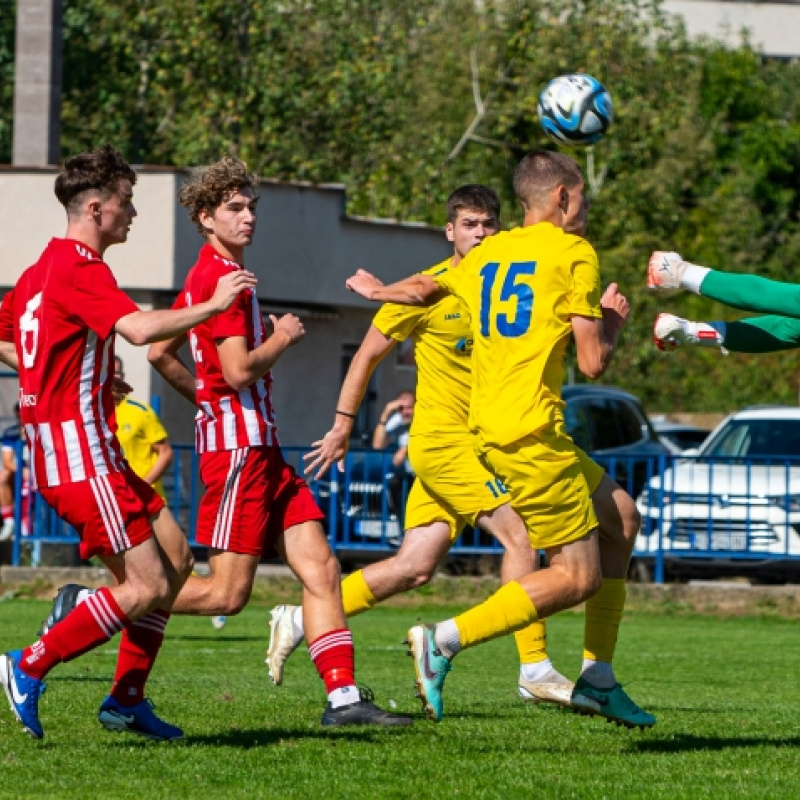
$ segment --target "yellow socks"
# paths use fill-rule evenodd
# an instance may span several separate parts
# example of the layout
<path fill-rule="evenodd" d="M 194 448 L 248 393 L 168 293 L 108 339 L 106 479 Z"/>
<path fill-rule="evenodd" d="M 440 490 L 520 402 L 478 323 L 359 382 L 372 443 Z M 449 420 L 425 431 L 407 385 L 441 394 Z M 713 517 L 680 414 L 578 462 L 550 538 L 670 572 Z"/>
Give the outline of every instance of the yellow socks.
<path fill-rule="evenodd" d="M 585 603 L 584 659 L 611 663 L 613 659 L 619 628 L 626 599 L 626 583 L 624 579 L 604 579 L 600 590 Z"/>
<path fill-rule="evenodd" d="M 546 648 L 546 625 L 544 620 L 538 620 L 514 633 L 521 664 L 530 664 L 542 662 L 548 659 Z"/>
<path fill-rule="evenodd" d="M 342 580 L 341 586 L 343 610 L 346 617 L 354 616 L 370 609 L 376 605 L 377 601 L 364 578 L 362 570 L 358 570 Z"/>
<path fill-rule="evenodd" d="M 507 634 L 520 629 L 537 620 L 537 613 L 533 603 L 521 585 L 517 581 L 512 581 L 502 587 L 484 602 L 456 617 L 454 621 L 458 629 L 461 647 L 466 648 Z"/>

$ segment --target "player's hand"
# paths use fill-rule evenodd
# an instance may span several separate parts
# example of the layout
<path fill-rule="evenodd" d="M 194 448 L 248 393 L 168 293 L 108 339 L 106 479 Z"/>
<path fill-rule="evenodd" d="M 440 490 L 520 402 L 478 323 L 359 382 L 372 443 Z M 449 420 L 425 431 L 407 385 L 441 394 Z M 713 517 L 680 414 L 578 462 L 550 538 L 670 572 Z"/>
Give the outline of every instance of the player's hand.
<path fill-rule="evenodd" d="M 337 463 L 340 472 L 344 472 L 344 460 L 348 452 L 349 438 L 349 431 L 343 430 L 337 430 L 333 428 L 320 440 L 312 443 L 313 450 L 302 457 L 306 462 L 303 473 L 307 476 L 316 471 L 313 477 L 317 479 L 324 475 L 333 464 Z"/>
<path fill-rule="evenodd" d="M 611 336 L 617 336 L 624 325 L 630 312 L 630 306 L 626 297 L 619 292 L 617 283 L 610 283 L 601 298 L 600 304 L 602 309 L 604 328 L 607 334 Z"/>
<path fill-rule="evenodd" d="M 374 290 L 383 286 L 383 283 L 377 278 L 365 270 L 360 269 L 346 281 L 346 288 L 363 297 L 368 300 L 374 300 Z"/>
<path fill-rule="evenodd" d="M 257 285 L 256 275 L 244 269 L 234 270 L 222 276 L 218 282 L 214 294 L 209 301 L 218 312 L 228 309 L 241 291 L 252 289 Z"/>
<path fill-rule="evenodd" d="M 686 267 L 686 263 L 677 252 L 654 251 L 648 261 L 647 286 L 651 289 L 681 289 L 681 281 Z"/>
<path fill-rule="evenodd" d="M 292 314 L 286 314 L 279 318 L 274 315 L 270 315 L 270 320 L 273 326 L 274 333 L 282 333 L 288 337 L 290 346 L 299 342 L 305 336 L 305 329 L 300 319 L 296 316 Z"/>

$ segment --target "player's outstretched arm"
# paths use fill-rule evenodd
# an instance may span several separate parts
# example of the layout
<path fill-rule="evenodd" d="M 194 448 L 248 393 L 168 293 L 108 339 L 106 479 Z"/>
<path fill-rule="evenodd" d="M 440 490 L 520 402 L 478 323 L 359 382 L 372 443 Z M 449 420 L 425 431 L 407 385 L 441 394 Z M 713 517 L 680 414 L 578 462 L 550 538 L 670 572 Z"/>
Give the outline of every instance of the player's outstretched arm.
<path fill-rule="evenodd" d="M 600 301 L 604 318 L 599 319 L 577 316 L 573 316 L 571 321 L 576 345 L 578 366 L 581 372 L 593 381 L 599 378 L 607 369 L 615 352 L 619 335 L 627 319 L 630 309 L 627 298 L 619 292 L 616 282 L 608 286 Z"/>
<path fill-rule="evenodd" d="M 723 272 L 687 262 L 678 253 L 657 251 L 651 255 L 648 267 L 648 287 L 655 289 L 671 289 L 682 288 L 713 299 L 732 307 L 752 312 L 779 315 L 785 317 L 800 318 L 800 285 L 776 281 L 754 275 Z"/>
<path fill-rule="evenodd" d="M 683 346 L 718 347 L 724 351 L 748 353 L 768 353 L 800 348 L 800 320 L 773 315 L 744 319 L 734 322 L 695 322 L 668 314 L 660 314 L 654 328 L 654 339 L 657 347 L 662 350 L 671 350 Z"/>
<path fill-rule="evenodd" d="M 304 456 L 306 476 L 314 473 L 315 478 L 321 477 L 334 463 L 338 464 L 339 471 L 344 471 L 344 462 L 355 417 L 367 388 L 371 375 L 376 367 L 395 345 L 395 341 L 371 325 L 359 349 L 352 360 L 338 398 L 333 425 L 323 438 L 312 443 L 314 449 Z"/>
<path fill-rule="evenodd" d="M 148 360 L 161 377 L 193 405 L 197 405 L 196 398 L 196 386 L 195 377 L 180 357 L 178 352 L 188 339 L 188 335 L 184 333 L 177 337 L 163 341 L 154 343 L 148 350 Z"/>
<path fill-rule="evenodd" d="M 136 311 L 119 319 L 114 327 L 116 331 L 132 344 L 139 346 L 175 337 L 231 306 L 237 295 L 242 291 L 254 288 L 257 282 L 253 274 L 245 270 L 237 270 L 226 274 L 219 279 L 214 295 L 207 301 L 183 308 L 147 311 Z"/>
<path fill-rule="evenodd" d="M 288 348 L 298 343 L 305 336 L 305 329 L 300 319 L 292 314 L 286 314 L 279 318 L 270 314 L 273 332 L 263 343 L 254 349 L 248 350 L 245 336 L 230 336 L 218 342 L 217 348 L 224 379 L 237 391 L 247 388 L 266 374 Z"/>
<path fill-rule="evenodd" d="M 430 305 L 442 297 L 446 290 L 441 287 L 430 277 L 426 275 L 418 274 L 392 284 L 386 285 L 365 270 L 359 270 L 346 281 L 346 288 L 368 300 L 383 302 L 392 302 L 400 305 L 421 306 Z"/>

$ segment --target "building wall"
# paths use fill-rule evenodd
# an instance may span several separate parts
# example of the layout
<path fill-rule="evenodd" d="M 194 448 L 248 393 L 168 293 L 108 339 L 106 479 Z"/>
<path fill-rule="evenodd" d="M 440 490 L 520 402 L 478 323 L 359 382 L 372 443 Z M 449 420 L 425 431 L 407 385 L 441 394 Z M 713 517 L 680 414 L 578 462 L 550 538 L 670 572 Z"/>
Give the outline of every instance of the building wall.
<path fill-rule="evenodd" d="M 800 3 L 795 0 L 774 3 L 764 2 L 747 3 L 736 0 L 665 0 L 663 10 L 684 16 L 688 32 L 692 36 L 704 35 L 724 41 L 735 48 L 741 41 L 741 31 L 744 27 L 750 31 L 750 41 L 756 50 L 766 55 L 778 57 L 800 57 Z"/>

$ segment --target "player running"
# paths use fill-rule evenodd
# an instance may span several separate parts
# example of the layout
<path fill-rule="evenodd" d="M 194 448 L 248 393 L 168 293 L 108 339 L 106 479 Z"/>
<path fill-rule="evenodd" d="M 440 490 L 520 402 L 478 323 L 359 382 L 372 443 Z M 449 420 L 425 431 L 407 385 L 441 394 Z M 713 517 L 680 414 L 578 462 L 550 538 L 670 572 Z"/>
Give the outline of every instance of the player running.
<path fill-rule="evenodd" d="M 696 345 L 746 353 L 765 353 L 797 348 L 800 344 L 800 286 L 771 280 L 755 275 L 725 273 L 684 261 L 678 253 L 657 251 L 651 255 L 648 267 L 648 287 L 652 289 L 685 289 L 716 300 L 734 308 L 761 313 L 767 315 L 730 322 L 695 322 L 670 314 L 659 314 L 654 327 L 654 338 L 659 349 L 672 349 L 684 345 Z"/>
<path fill-rule="evenodd" d="M 303 325 L 296 316 L 271 317 L 273 332 L 268 335 L 255 292 L 243 292 L 229 310 L 210 321 L 193 327 L 188 336 L 196 369 L 196 380 L 177 355 L 187 335 L 151 347 L 150 360 L 163 377 L 188 400 L 199 407 L 196 424 L 196 449 L 200 456 L 200 474 L 206 490 L 199 508 L 196 540 L 209 548 L 210 577 L 190 576 L 175 603 L 174 613 L 213 616 L 238 614 L 250 598 L 256 569 L 262 555 L 277 552 L 303 584 L 303 626 L 308 633 L 309 651 L 328 692 L 328 704 L 321 721 L 325 725 L 373 724 L 389 726 L 410 724 L 411 718 L 382 711 L 356 689 L 353 645 L 341 604 L 339 564 L 331 551 L 321 523 L 323 516 L 306 484 L 284 460 L 278 440 L 271 398 L 271 366 L 305 335 Z M 244 249 L 252 243 L 256 224 L 257 180 L 240 160 L 228 157 L 195 172 L 178 195 L 206 241 L 174 307 L 190 307 L 203 302 L 221 276 L 243 272 Z"/>
<path fill-rule="evenodd" d="M 572 705 L 628 725 L 651 726 L 656 719 L 637 707 L 615 681 L 610 663 L 625 597 L 625 577 L 633 533 L 625 557 L 614 564 L 618 577 L 602 570 L 596 521 L 583 464 L 588 461 L 565 433 L 560 395 L 564 353 L 571 333 L 576 339 L 579 367 L 590 379 L 599 377 L 609 364 L 629 306 L 613 283 L 600 298 L 599 266 L 595 252 L 584 238 L 588 203 L 583 195 L 583 178 L 575 161 L 559 154 L 539 151 L 523 159 L 515 176 L 515 190 L 525 210 L 524 227 L 495 235 L 472 250 L 455 269 L 448 265 L 385 287 L 363 270 L 348 281 L 348 287 L 368 299 L 427 306 L 447 295 L 456 295 L 468 309 L 474 346 L 470 422 L 476 452 L 485 469 L 509 489 L 513 506 L 526 522 L 532 548 L 547 550 L 550 567 L 509 582 L 487 601 L 456 618 L 433 627 L 416 626 L 408 632 L 419 688 L 431 719 L 442 718 L 442 686 L 454 656 L 462 649 L 524 627 L 594 596 L 600 598 L 595 607 L 587 602 L 587 631 L 594 626 L 608 662 L 589 651 L 591 666 L 574 687 Z M 609 478 L 604 490 L 617 513 L 626 506 L 619 488 Z M 592 463 L 591 481 L 606 481 L 601 469 Z"/>
<path fill-rule="evenodd" d="M 502 574 L 504 581 L 520 577 L 532 569 L 530 544 L 524 524 L 509 509 L 507 489 L 476 459 L 468 424 L 472 337 L 467 310 L 458 298 L 449 294 L 433 305 L 423 308 L 387 304 L 379 311 L 352 362 L 339 396 L 334 426 L 307 456 L 307 472 L 324 473 L 335 461 L 342 468 L 355 415 L 374 369 L 398 342 L 413 338 L 418 369 L 418 398 L 411 438 L 411 454 L 417 477 L 408 496 L 404 538 L 397 554 L 349 575 L 342 583 L 343 606 L 347 617 L 364 612 L 389 597 L 427 583 L 466 524 L 479 525 L 524 551 L 519 556 L 506 545 Z M 587 603 L 583 683 L 608 689 L 617 684 L 611 664 L 625 600 L 625 578 L 639 519 L 633 499 L 580 450 L 578 452 L 600 522 L 603 587 Z M 429 276 L 458 266 L 467 253 L 499 229 L 500 201 L 493 189 L 469 184 L 458 189 L 448 198 L 446 236 L 454 245 L 453 257 L 425 271 Z M 547 656 L 545 623 L 542 619 L 515 633 L 520 659 L 519 694 L 525 700 L 570 706 L 574 684 L 555 669 Z M 301 608 L 284 604 L 273 609 L 268 663 L 272 679 L 280 685 L 285 661 L 303 639 Z M 631 718 L 629 707 L 614 703 L 603 706 L 608 715 Z"/>
<path fill-rule="evenodd" d="M 55 667 L 100 646 L 122 630 L 113 688 L 100 707 L 98 719 L 108 730 L 133 732 L 153 739 L 170 740 L 182 737 L 182 730 L 157 718 L 143 690 L 162 643 L 174 597 L 190 572 L 193 561 L 185 537 L 158 494 L 128 467 L 117 439 L 112 392 L 115 333 L 137 346 L 177 335 L 227 309 L 242 290 L 255 287 L 255 276 L 243 270 L 216 281 L 203 301 L 188 309 L 143 312 L 118 286 L 102 256 L 109 246 L 125 242 L 136 212 L 132 200 L 136 175 L 118 152 L 108 145 L 67 160 L 55 182 L 55 194 L 67 212 L 67 237 L 52 239 L 36 264 L 26 270 L 3 301 L 0 311 L 0 360 L 19 372 L 21 421 L 29 444 L 32 482 L 45 500 L 81 535 L 80 557 L 99 556 L 115 577 L 117 585 L 99 590 L 29 647 L 0 655 L 0 679 L 15 717 L 31 737 L 44 738 L 37 707 L 45 676 Z"/>

